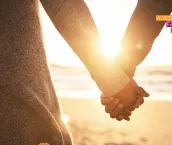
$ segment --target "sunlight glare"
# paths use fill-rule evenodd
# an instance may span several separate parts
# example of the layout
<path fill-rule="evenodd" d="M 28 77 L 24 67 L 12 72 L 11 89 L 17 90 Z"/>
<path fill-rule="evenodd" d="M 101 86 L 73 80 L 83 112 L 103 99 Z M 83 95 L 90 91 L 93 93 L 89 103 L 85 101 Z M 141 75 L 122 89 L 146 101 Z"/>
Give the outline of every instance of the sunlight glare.
<path fill-rule="evenodd" d="M 101 35 L 102 37 L 101 52 L 109 59 L 113 60 L 119 49 L 120 43 L 128 23 L 132 13 L 137 3 L 137 0 L 128 1 L 116 1 L 112 0 L 106 1 L 99 1 L 97 0 L 93 1 L 87 0 L 89 6 Z M 54 27 L 52 23 L 44 10 L 41 5 L 40 9 L 41 17 L 41 21 L 43 28 L 43 32 L 44 40 L 48 62 L 57 64 L 65 66 L 77 66 L 82 67 L 83 65 L 79 59 L 74 53 Z M 152 47 L 152 49 L 148 56 L 141 65 L 156 65 L 171 64 L 172 60 L 171 54 L 172 50 L 170 49 L 172 46 L 171 40 L 172 36 L 168 29 L 167 30 L 164 26 L 164 30 L 160 33 L 163 33 L 157 38 Z M 141 50 L 145 47 L 143 43 L 136 44 L 137 50 Z M 168 44 L 166 49 L 161 49 L 164 48 L 164 44 Z M 124 3 L 125 2 L 125 6 Z"/>
<path fill-rule="evenodd" d="M 114 47 L 119 48 L 116 44 L 116 46 L 114 46 L 113 42 L 110 41 L 110 39 L 103 39 L 101 45 L 101 50 L 102 52 L 108 59 L 113 60 L 116 54 L 117 54 L 117 50 L 119 49 L 114 49 L 116 48 Z"/>
<path fill-rule="evenodd" d="M 62 121 L 65 123 L 67 123 L 69 121 L 69 117 L 68 116 L 64 114 L 62 117 Z"/>

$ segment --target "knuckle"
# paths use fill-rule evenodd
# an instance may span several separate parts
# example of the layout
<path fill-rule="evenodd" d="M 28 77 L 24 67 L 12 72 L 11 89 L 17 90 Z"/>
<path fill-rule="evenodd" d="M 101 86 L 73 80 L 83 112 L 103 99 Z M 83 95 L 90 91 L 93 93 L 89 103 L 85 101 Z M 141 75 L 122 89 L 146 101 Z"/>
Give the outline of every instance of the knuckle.
<path fill-rule="evenodd" d="M 130 110 L 133 111 L 135 110 L 135 107 L 131 107 Z"/>
<path fill-rule="evenodd" d="M 117 107 L 117 108 L 119 111 L 123 109 L 123 104 L 119 103 Z"/>
<path fill-rule="evenodd" d="M 101 100 L 101 103 L 104 107 L 106 104 L 104 100 Z"/>
<path fill-rule="evenodd" d="M 115 118 L 116 117 L 115 114 L 111 113 L 110 116 L 111 118 Z"/>
<path fill-rule="evenodd" d="M 120 102 L 118 101 L 120 100 L 116 99 L 111 103 L 115 106 Z"/>
<path fill-rule="evenodd" d="M 106 113 L 110 113 L 110 109 L 107 107 L 105 107 L 105 111 Z"/>
<path fill-rule="evenodd" d="M 121 121 L 123 119 L 119 118 L 116 118 L 116 120 Z"/>

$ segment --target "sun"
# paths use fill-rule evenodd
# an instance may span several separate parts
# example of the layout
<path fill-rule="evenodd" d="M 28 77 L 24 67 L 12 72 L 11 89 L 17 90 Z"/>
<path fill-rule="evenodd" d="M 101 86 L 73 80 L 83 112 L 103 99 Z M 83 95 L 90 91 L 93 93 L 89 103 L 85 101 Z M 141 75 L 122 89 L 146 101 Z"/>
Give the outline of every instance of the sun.
<path fill-rule="evenodd" d="M 103 39 L 102 40 L 100 50 L 108 59 L 113 60 L 119 49 L 119 45 L 116 43 L 114 43 L 110 38 L 109 40 L 109 36 Z"/>
<path fill-rule="evenodd" d="M 106 25 L 107 27 L 100 26 L 100 28 L 98 25 L 98 29 L 101 35 L 102 40 L 101 43 L 100 51 L 108 58 L 112 60 L 114 59 L 118 52 L 120 48 L 121 38 L 122 40 L 123 32 L 124 28 L 117 23 L 113 22 L 115 20 L 106 19 Z M 101 18 L 97 20 L 97 24 L 105 24 L 104 19 Z"/>
<path fill-rule="evenodd" d="M 91 9 L 92 14 L 98 29 L 101 35 L 102 39 L 100 51 L 108 58 L 112 60 L 114 59 L 120 49 L 120 44 L 127 26 L 132 10 L 127 9 L 123 10 L 117 8 L 117 6 L 115 10 L 114 6 L 115 8 L 115 2 L 113 1 L 111 1 L 111 3 L 104 2 L 99 8 L 95 9 Z M 95 4 L 96 6 L 96 1 Z M 129 11 L 131 12 L 128 12 Z"/>

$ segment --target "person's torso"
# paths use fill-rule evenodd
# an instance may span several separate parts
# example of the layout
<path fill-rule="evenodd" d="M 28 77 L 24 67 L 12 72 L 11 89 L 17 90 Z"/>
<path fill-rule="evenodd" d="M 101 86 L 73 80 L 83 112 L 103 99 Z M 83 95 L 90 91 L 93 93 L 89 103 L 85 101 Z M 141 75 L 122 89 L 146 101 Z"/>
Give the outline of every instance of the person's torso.
<path fill-rule="evenodd" d="M 12 0 L 2 0 L 0 7 L 0 84 L 1 88 L 6 88 L 10 91 L 7 92 L 8 95 L 15 94 L 19 97 L 25 100 L 25 102 L 37 111 L 47 122 L 52 128 L 61 123 L 61 114 L 59 105 L 50 75 L 47 63 L 43 42 L 40 22 L 39 17 L 39 1 L 25 0 L 20 0 L 16 1 Z"/>

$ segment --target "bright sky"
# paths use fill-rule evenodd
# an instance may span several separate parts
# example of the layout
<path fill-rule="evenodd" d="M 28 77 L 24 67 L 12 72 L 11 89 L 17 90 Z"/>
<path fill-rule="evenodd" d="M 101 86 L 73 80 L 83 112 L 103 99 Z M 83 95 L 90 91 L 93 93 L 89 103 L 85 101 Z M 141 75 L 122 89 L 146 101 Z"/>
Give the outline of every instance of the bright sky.
<path fill-rule="evenodd" d="M 103 39 L 103 43 L 102 52 L 107 54 L 107 57 L 114 57 L 119 48 L 120 42 L 126 27 L 133 10 L 134 10 L 137 0 L 121 0 L 117 1 L 113 0 L 86 0 L 87 3 L 92 13 L 98 28 L 101 34 Z M 83 66 L 80 61 L 60 35 L 55 29 L 52 24 L 49 20 L 44 11 L 42 11 L 44 37 L 45 39 L 45 46 L 46 44 L 48 58 L 50 63 L 55 63 L 60 65 L 71 66 Z M 164 27 L 160 35 L 157 39 L 153 46 L 152 50 L 146 59 L 141 65 L 157 65 L 172 64 L 172 35 L 169 28 Z M 125 6 L 124 4 L 125 1 Z M 117 22 L 118 19 L 118 24 Z"/>

